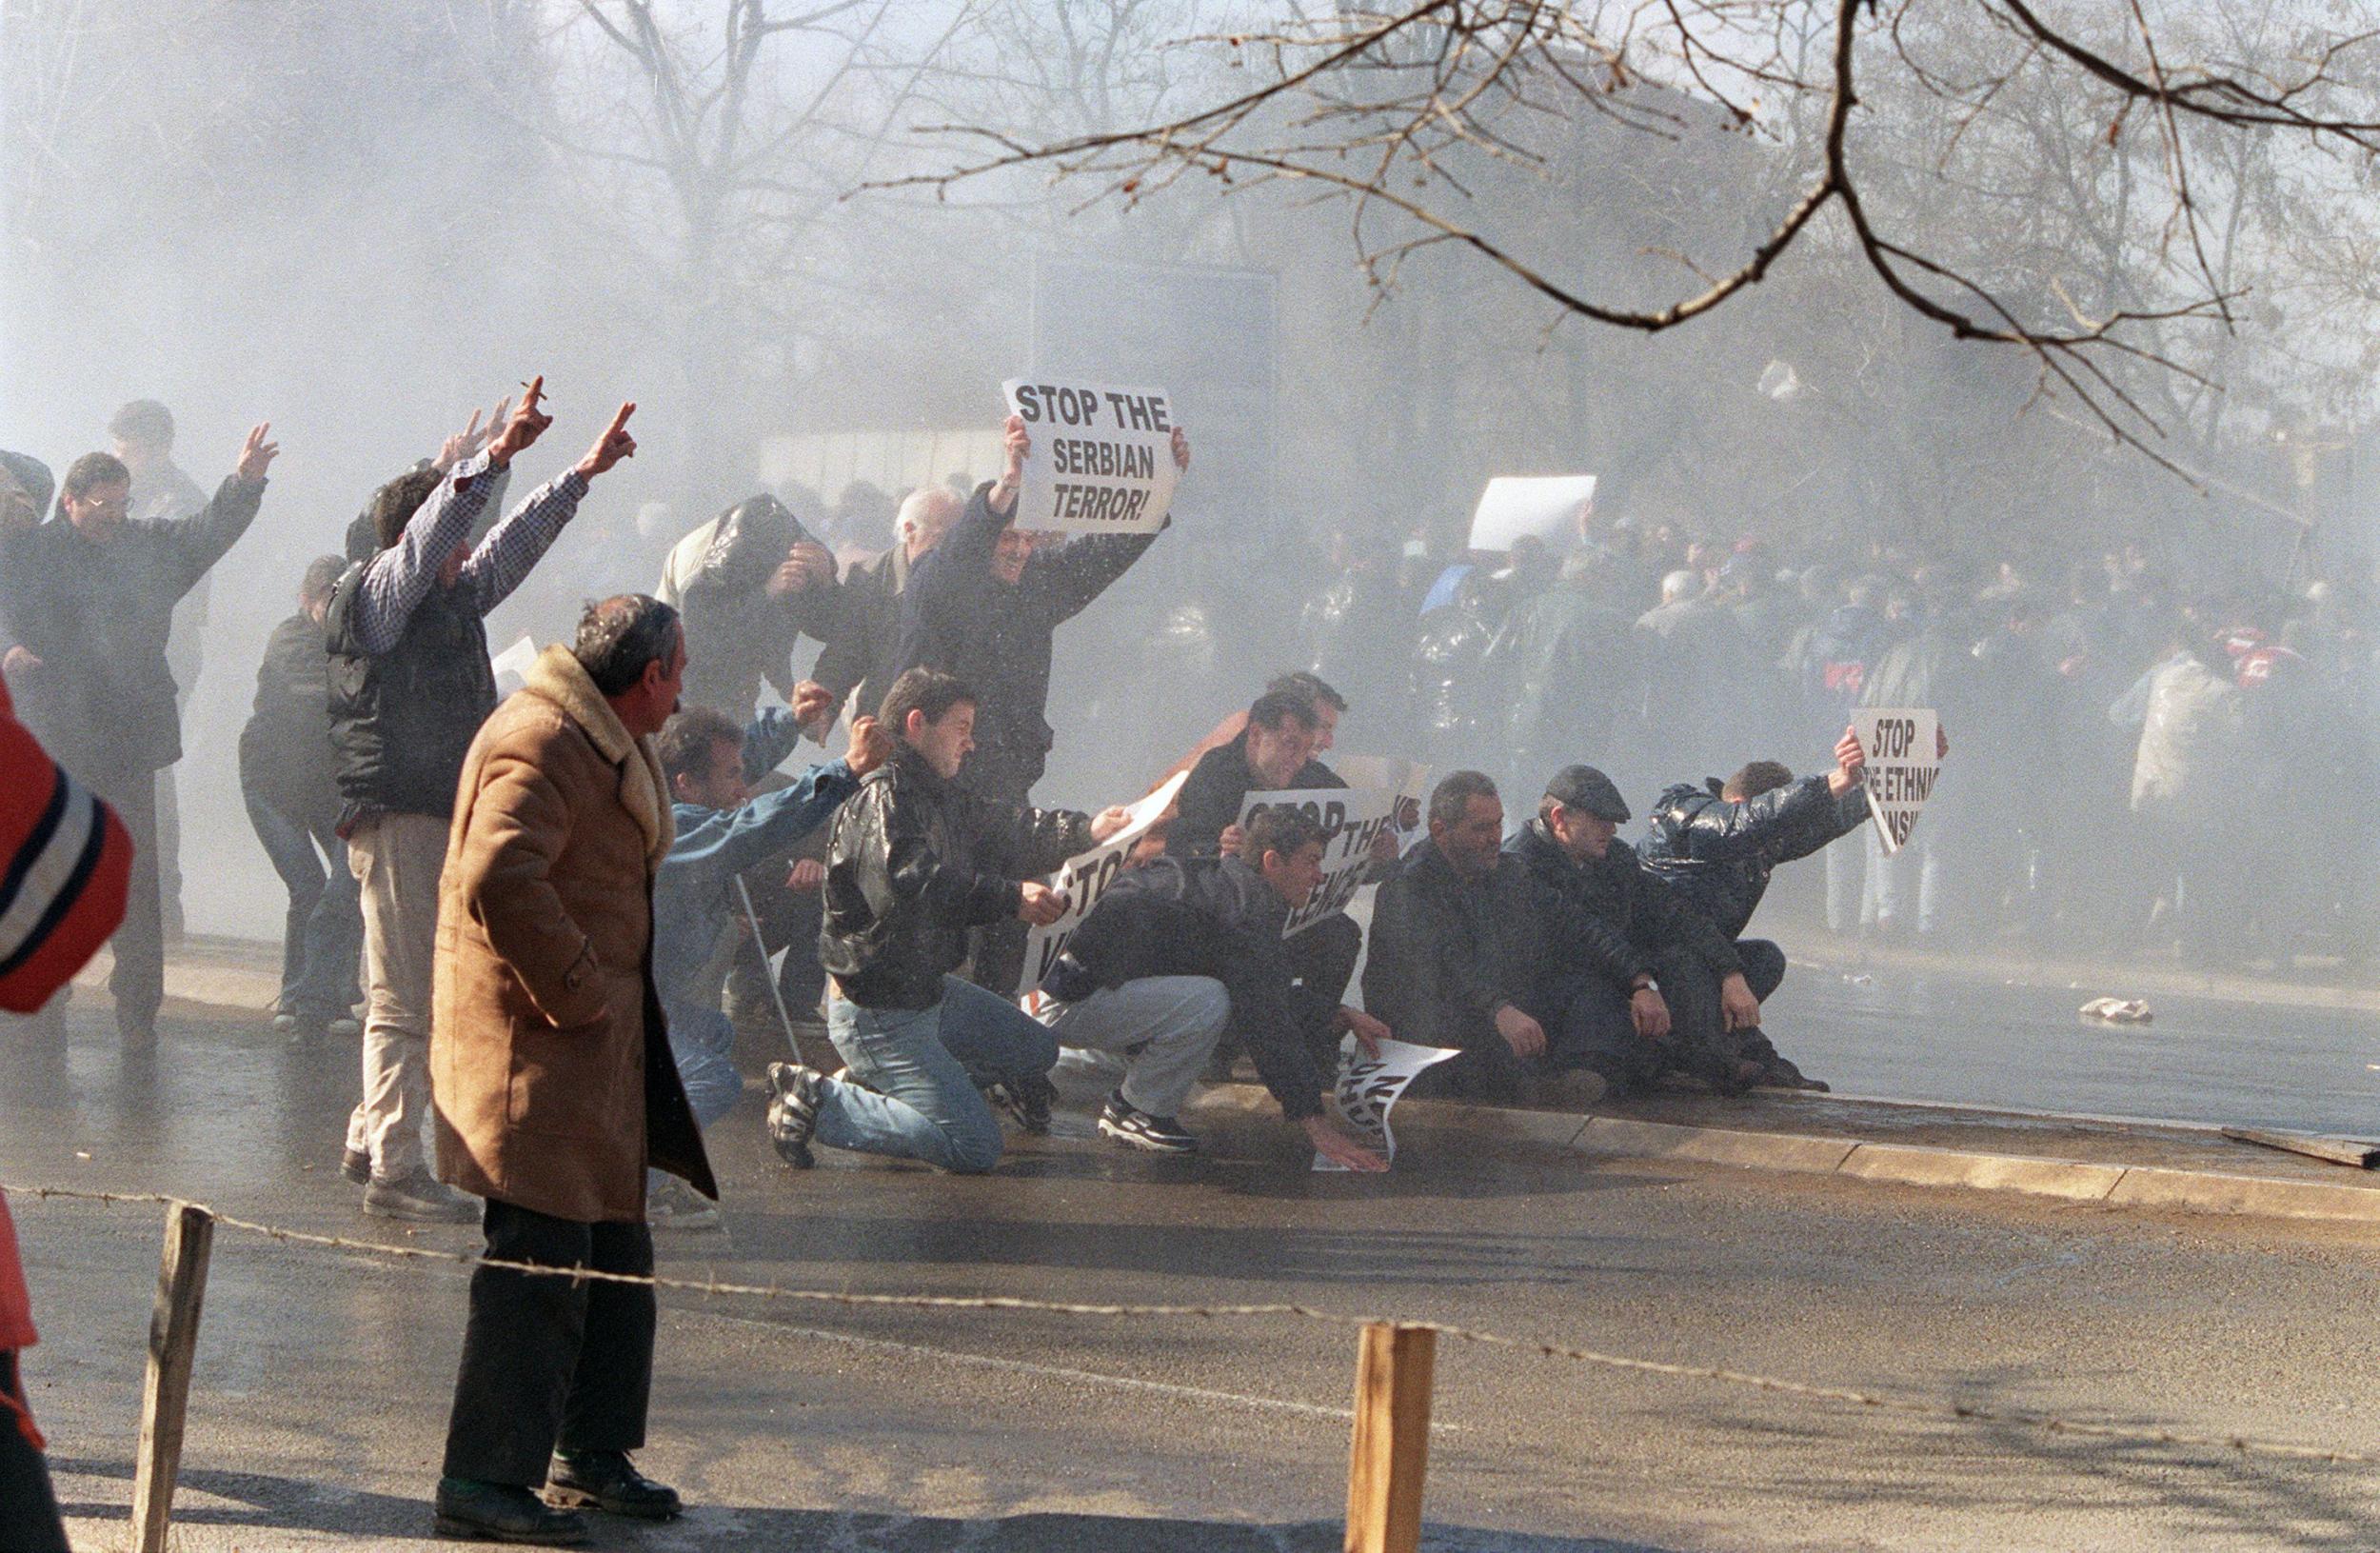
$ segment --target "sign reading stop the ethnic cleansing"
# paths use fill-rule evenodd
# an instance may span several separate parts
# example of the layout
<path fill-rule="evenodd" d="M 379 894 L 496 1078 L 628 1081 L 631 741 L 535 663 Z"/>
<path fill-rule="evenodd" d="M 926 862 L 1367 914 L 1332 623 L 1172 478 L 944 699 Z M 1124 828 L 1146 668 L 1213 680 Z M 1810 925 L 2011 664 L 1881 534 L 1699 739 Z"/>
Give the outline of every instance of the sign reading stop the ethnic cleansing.
<path fill-rule="evenodd" d="M 1160 388 L 1009 380 L 1002 386 L 1012 412 L 1021 418 L 1031 438 L 1013 522 L 1015 528 L 1086 533 L 1154 533 L 1162 526 L 1180 474 L 1172 454 L 1173 412 L 1167 394 Z"/>
<path fill-rule="evenodd" d="M 1866 755 L 1865 779 L 1871 812 L 1881 844 L 1888 854 L 1895 854 L 1907 843 L 1919 814 L 1931 795 L 1941 766 L 1938 716 L 1934 709 L 1892 708 L 1857 708 L 1854 716 L 1854 729 Z"/>

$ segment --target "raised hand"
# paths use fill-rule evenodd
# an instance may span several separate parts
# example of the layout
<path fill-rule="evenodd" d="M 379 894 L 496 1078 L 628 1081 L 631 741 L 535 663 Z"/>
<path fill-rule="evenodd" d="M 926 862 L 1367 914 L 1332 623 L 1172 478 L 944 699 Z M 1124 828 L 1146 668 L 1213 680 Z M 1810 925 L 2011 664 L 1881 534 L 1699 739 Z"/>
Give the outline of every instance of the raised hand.
<path fill-rule="evenodd" d="M 996 511 L 1004 513 L 1013 509 L 1021 488 L 1025 462 L 1030 450 L 1031 437 L 1021 415 L 1010 414 L 1003 425 L 1003 447 L 1005 461 L 1003 471 L 987 495 L 988 505 Z"/>
<path fill-rule="evenodd" d="M 521 399 L 488 446 L 487 451 L 492 464 L 501 468 L 534 443 L 552 423 L 552 418 L 539 407 L 543 392 L 542 374 L 529 381 Z"/>
<path fill-rule="evenodd" d="M 444 439 L 440 452 L 433 465 L 441 472 L 451 468 L 464 459 L 471 456 L 486 439 L 481 428 L 481 412 L 475 408 L 466 428 Z"/>
<path fill-rule="evenodd" d="M 1171 443 L 1172 456 L 1180 471 L 1186 473 L 1190 464 L 1190 443 L 1184 428 L 1178 426 L 1172 428 Z"/>
<path fill-rule="evenodd" d="M 268 441 L 270 423 L 260 423 L 252 428 L 246 439 L 235 466 L 235 475 L 246 483 L 260 484 L 264 482 L 269 466 L 279 452 L 278 444 Z"/>
<path fill-rule="evenodd" d="M 590 479 L 606 471 L 623 459 L 633 456 L 637 445 L 626 429 L 626 423 L 636 408 L 633 401 L 621 406 L 612 422 L 574 468 L 583 479 Z"/>
<path fill-rule="evenodd" d="M 863 715 L 854 720 L 850 727 L 846 760 L 854 775 L 864 776 L 889 759 L 893 751 L 893 739 L 876 717 Z"/>

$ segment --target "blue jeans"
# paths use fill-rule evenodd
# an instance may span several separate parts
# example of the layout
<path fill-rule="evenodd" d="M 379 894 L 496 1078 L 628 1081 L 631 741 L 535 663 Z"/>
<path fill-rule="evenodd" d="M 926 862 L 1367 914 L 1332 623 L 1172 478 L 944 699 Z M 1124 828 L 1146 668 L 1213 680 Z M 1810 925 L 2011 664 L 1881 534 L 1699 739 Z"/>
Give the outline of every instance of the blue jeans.
<path fill-rule="evenodd" d="M 828 1002 L 828 1036 L 848 1065 L 845 1075 L 823 1081 L 816 1140 L 836 1148 L 915 1159 L 956 1173 L 982 1173 L 996 1165 L 1004 1146 L 1000 1122 L 979 1091 L 978 1085 L 1046 1074 L 1058 1057 L 1058 1038 L 1011 1002 L 946 975 L 942 1002 L 926 1009 L 866 1008 L 836 996 Z"/>
<path fill-rule="evenodd" d="M 732 1062 L 736 1029 L 727 1017 L 718 1008 L 673 1003 L 664 1005 L 669 1045 L 687 1100 L 698 1125 L 706 1129 L 734 1106 L 743 1094 L 743 1077 Z"/>
<path fill-rule="evenodd" d="M 251 824 L 288 892 L 279 1012 L 326 1021 L 346 1016 L 360 998 L 358 973 L 363 935 L 359 886 L 348 865 L 346 844 L 331 830 L 316 831 L 249 791 L 243 794 Z"/>

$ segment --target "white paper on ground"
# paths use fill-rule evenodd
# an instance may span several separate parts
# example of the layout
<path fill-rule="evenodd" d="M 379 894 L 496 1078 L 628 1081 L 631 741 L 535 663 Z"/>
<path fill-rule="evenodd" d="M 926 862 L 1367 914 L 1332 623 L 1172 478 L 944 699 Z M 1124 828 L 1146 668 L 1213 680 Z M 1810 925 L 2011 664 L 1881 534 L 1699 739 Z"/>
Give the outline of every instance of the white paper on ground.
<path fill-rule="evenodd" d="M 1339 1068 L 1332 1104 L 1345 1128 L 1359 1141 L 1393 1164 L 1397 1148 L 1389 1122 L 1390 1110 L 1416 1076 L 1432 1065 L 1459 1055 L 1458 1050 L 1422 1045 L 1390 1039 L 1381 1041 L 1378 1058 L 1366 1053 L 1351 1034 L 1342 1040 Z M 1316 1152 L 1312 1169 L 1336 1173 L 1349 1168 Z"/>

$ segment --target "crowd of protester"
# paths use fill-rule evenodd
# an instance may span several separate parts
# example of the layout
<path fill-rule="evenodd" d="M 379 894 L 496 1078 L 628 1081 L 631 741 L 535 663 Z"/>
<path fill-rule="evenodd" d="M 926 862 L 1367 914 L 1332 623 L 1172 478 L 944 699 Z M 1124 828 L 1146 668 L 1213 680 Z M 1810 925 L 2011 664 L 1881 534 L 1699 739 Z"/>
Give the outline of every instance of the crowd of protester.
<path fill-rule="evenodd" d="M 341 1159 L 367 1214 L 482 1224 L 495 1259 L 649 1272 L 652 1230 L 716 1223 L 704 1139 L 764 1077 L 766 1136 L 793 1167 L 831 1148 L 989 1171 L 1014 1130 L 1048 1131 L 1060 1064 L 1105 1076 L 1096 1129 L 1120 1147 L 1196 1153 L 1182 1112 L 1200 1081 L 1253 1077 L 1320 1156 L 1358 1171 L 1387 1166 L 1327 1104 L 1341 1057 L 1395 1038 L 1458 1051 L 1419 1084 L 1454 1099 L 1578 1106 L 1626 1088 L 1817 1087 L 1762 1029 L 1786 956 L 1748 931 L 1780 865 L 1818 854 L 1806 888 L 1828 929 L 1912 943 L 2024 933 L 2109 948 L 2177 946 L 2200 964 L 2355 948 L 2370 867 L 2295 816 L 2368 783 L 2374 667 L 2368 596 L 2348 582 L 2183 597 L 2135 548 L 2065 567 L 1715 540 L 1582 508 L 1570 530 L 1484 555 L 1339 535 L 1259 675 L 1209 641 L 1230 611 L 1195 597 L 1103 628 L 1157 645 L 1158 662 L 1116 655 L 1104 695 L 1053 707 L 1056 642 L 1167 536 L 1057 538 L 1012 525 L 1031 439 L 1012 418 L 998 478 L 883 491 L 748 493 L 664 550 L 621 549 L 643 572 L 530 584 L 563 530 L 579 518 L 592 483 L 636 450 L 625 405 L 568 470 L 507 506 L 510 465 L 549 428 L 540 380 L 371 491 L 341 545 L 289 579 L 295 610 L 270 633 L 238 754 L 242 798 L 288 897 L 275 1025 L 296 1045 L 360 1036 L 359 1087 Z M 0 452 L 0 670 L 29 727 L 115 814 L 130 875 L 110 990 L 127 1048 L 152 1048 L 162 983 L 188 603 L 258 514 L 275 448 L 258 426 L 211 499 L 172 466 L 170 414 L 142 402 L 116 417 L 117 450 L 48 466 Z M 480 1269 L 437 1506 L 442 1530 L 552 1542 L 584 1533 L 576 1506 L 665 1517 L 677 1496 L 635 1472 L 654 1327 L 650 1289 Z M 1348 786 L 1329 761 L 1342 718 L 1433 773 L 1359 861 L 1370 907 L 1283 932 L 1319 886 L 1332 832 L 1301 809 L 1246 809 L 1250 793 Z M 1961 741 L 1910 845 L 1888 856 L 1870 826 L 1860 707 L 1932 707 Z M 1175 756 L 1180 792 L 1033 987 L 1021 986 L 1028 932 L 1067 913 L 1053 874 L 1122 828 Z M 1093 811 L 1036 804 L 1062 734 L 1105 748 L 1114 803 Z M 545 608 L 546 649 L 499 680 L 486 620 L 516 593 Z M 1184 752 L 1149 725 L 1230 712 Z M 740 1070 L 738 1031 L 759 1028 L 784 1060 Z M 1299 567 L 1262 567 L 1246 611 Z"/>

